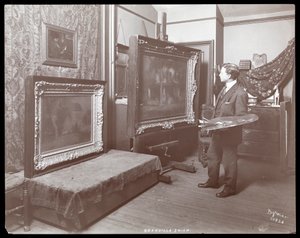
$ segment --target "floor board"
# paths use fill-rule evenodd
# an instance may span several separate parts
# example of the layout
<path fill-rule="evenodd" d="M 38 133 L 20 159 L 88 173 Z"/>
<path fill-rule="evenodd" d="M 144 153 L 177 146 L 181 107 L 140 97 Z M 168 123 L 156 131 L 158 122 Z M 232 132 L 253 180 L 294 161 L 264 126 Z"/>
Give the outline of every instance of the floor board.
<path fill-rule="evenodd" d="M 207 181 L 207 168 L 203 168 L 197 159 L 197 155 L 188 157 L 186 163 L 194 163 L 197 169 L 196 173 L 191 173 L 178 170 L 173 170 L 167 173 L 172 179 L 172 184 L 159 183 L 102 219 L 84 230 L 77 232 L 68 232 L 36 220 L 32 222 L 31 231 L 25 233 L 20 225 L 8 232 L 16 234 L 66 234 L 70 233 L 87 234 L 135 234 L 191 233 L 289 233 L 295 233 L 296 229 L 295 206 L 295 175 L 283 176 L 280 172 L 279 167 L 269 162 L 246 158 L 240 158 L 238 162 L 238 194 L 225 198 L 217 198 L 214 194 L 223 188 L 216 189 L 201 189 L 197 187 L 197 183 Z M 221 180 L 224 172 L 221 168 Z"/>

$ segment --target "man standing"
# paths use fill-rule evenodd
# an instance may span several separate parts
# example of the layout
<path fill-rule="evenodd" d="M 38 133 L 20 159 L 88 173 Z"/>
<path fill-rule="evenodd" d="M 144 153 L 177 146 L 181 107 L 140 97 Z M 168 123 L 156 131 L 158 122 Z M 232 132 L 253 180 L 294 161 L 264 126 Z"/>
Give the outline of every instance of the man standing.
<path fill-rule="evenodd" d="M 204 183 L 199 183 L 197 187 L 204 188 L 218 188 L 219 173 L 221 161 L 225 172 L 224 187 L 222 191 L 216 194 L 217 197 L 227 197 L 236 193 L 237 173 L 237 146 L 241 143 L 242 137 L 242 127 L 239 126 L 213 131 L 211 142 L 207 151 L 208 163 L 208 180 Z M 219 75 L 221 80 L 225 85 L 217 97 L 216 104 L 214 111 L 213 118 L 228 116 L 240 116 L 248 113 L 248 95 L 242 86 L 237 81 L 239 74 L 239 69 L 237 65 L 231 63 L 223 64 Z"/>

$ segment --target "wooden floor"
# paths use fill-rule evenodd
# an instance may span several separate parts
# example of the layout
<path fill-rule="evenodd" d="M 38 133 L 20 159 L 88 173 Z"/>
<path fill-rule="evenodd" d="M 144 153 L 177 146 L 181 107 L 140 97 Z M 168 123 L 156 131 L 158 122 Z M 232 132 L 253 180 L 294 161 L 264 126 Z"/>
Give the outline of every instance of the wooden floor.
<path fill-rule="evenodd" d="M 202 167 L 196 155 L 188 158 L 186 163 L 194 163 L 197 169 L 196 173 L 191 173 L 178 170 L 173 170 L 167 173 L 172 177 L 172 184 L 159 183 L 83 231 L 77 232 L 69 232 L 47 224 L 34 220 L 30 232 L 24 232 L 22 227 L 15 225 L 9 228 L 9 233 L 18 234 L 107 234 L 115 233 L 128 234 L 140 234 L 195 233 L 250 233 L 254 234 L 263 233 L 295 233 L 296 229 L 295 206 L 295 175 L 284 176 L 280 174 L 278 166 L 265 162 L 253 159 L 240 158 L 238 162 L 239 169 L 238 174 L 238 194 L 225 198 L 217 198 L 214 194 L 222 189 L 202 188 L 197 187 L 197 183 L 207 181 L 207 169 Z M 223 175 L 223 168 L 220 173 Z"/>

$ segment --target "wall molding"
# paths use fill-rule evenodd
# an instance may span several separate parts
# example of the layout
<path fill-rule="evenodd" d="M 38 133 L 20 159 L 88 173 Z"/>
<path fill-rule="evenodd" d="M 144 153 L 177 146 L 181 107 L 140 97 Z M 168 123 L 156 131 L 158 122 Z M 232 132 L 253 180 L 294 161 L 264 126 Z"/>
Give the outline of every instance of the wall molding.
<path fill-rule="evenodd" d="M 179 21 L 175 21 L 167 23 L 167 25 L 180 24 L 185 23 L 196 22 L 203 21 L 214 20 L 218 19 L 215 17 L 210 17 L 206 18 L 196 19 L 185 20 Z"/>
<path fill-rule="evenodd" d="M 266 17 L 253 19 L 241 20 L 235 20 L 228 22 L 227 23 L 225 18 L 224 21 L 221 20 L 217 17 L 212 17 L 186 20 L 169 22 L 168 21 L 167 25 L 171 25 L 187 23 L 205 21 L 212 20 L 216 20 L 220 25 L 224 27 L 236 25 L 251 24 L 261 23 L 274 21 L 287 20 L 295 19 L 295 15 L 293 14 L 289 15 L 279 16 Z"/>
<path fill-rule="evenodd" d="M 224 21 L 224 27 L 237 25 L 252 24 L 268 22 L 284 20 L 288 20 L 295 19 L 295 15 L 286 15 L 284 16 L 280 16 L 266 17 L 258 19 L 252 19 L 242 20 L 232 21 L 228 22 Z"/>

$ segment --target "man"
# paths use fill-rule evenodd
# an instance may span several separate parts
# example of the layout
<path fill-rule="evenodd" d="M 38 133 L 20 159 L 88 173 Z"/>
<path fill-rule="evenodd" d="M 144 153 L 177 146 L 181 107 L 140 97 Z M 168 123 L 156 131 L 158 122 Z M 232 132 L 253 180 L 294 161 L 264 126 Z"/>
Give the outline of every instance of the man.
<path fill-rule="evenodd" d="M 198 184 L 198 187 L 203 188 L 218 188 L 219 173 L 221 161 L 224 167 L 225 175 L 224 181 L 225 183 L 223 190 L 215 195 L 221 198 L 236 194 L 237 170 L 237 146 L 241 143 L 242 137 L 242 127 L 240 126 L 230 128 L 212 131 L 212 138 L 207 152 L 208 162 L 208 178 L 207 182 Z M 248 114 L 248 95 L 242 86 L 237 81 L 239 74 L 239 69 L 237 65 L 229 63 L 223 64 L 219 75 L 221 81 L 226 84 L 219 94 L 216 101 L 216 105 L 214 111 L 213 118 L 228 116 L 238 116 Z"/>

